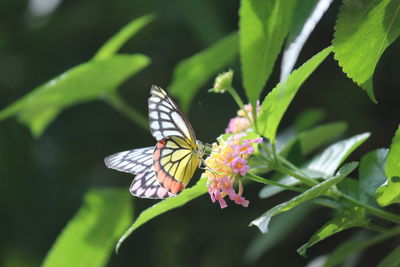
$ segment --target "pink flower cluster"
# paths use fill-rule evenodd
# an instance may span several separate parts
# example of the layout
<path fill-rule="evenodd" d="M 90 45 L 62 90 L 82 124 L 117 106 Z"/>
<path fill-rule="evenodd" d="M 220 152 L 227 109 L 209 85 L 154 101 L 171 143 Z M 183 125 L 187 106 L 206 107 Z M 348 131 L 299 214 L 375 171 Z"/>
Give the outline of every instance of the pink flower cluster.
<path fill-rule="evenodd" d="M 224 198 L 228 196 L 230 200 L 237 204 L 247 207 L 249 205 L 249 201 L 242 196 L 243 190 L 243 186 L 241 181 L 241 177 L 246 175 L 250 168 L 246 161 L 250 155 L 254 153 L 254 144 L 261 143 L 263 138 L 249 139 L 242 138 L 247 135 L 243 133 L 229 137 L 226 141 L 221 141 L 219 145 L 214 142 L 212 153 L 205 161 L 208 168 L 205 172 L 205 176 L 209 178 L 207 184 L 212 202 L 218 201 L 222 209 L 228 206 Z M 236 181 L 239 188 L 237 194 L 234 188 Z"/>
<path fill-rule="evenodd" d="M 251 121 L 250 121 L 248 120 L 246 116 L 245 111 L 241 110 L 240 109 L 237 113 L 237 117 L 232 118 L 229 123 L 228 126 L 225 131 L 227 133 L 236 133 L 243 132 L 249 129 L 251 125 Z M 253 116 L 251 103 L 244 106 L 244 107 L 250 119 L 251 120 L 253 120 Z M 259 113 L 260 109 L 259 101 L 257 101 L 257 114 Z"/>

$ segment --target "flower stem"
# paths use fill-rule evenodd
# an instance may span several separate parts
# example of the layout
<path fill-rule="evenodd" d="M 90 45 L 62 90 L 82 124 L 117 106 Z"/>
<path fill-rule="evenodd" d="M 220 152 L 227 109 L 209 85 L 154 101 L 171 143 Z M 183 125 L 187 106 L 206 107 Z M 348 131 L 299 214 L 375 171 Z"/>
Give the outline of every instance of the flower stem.
<path fill-rule="evenodd" d="M 244 104 L 242 100 L 233 87 L 229 87 L 227 90 L 231 95 L 237 104 L 240 108 L 240 109 L 244 111 L 245 115 L 248 120 L 252 125 L 252 128 L 256 131 L 254 132 L 258 133 L 257 125 L 255 123 L 251 118 L 247 111 L 244 107 Z"/>
<path fill-rule="evenodd" d="M 302 189 L 286 185 L 270 180 L 264 178 L 249 172 L 246 174 L 246 178 L 247 178 L 254 181 L 265 184 L 268 184 L 280 187 L 294 191 L 299 192 L 305 192 Z"/>
<path fill-rule="evenodd" d="M 268 146 L 267 146 L 265 142 L 262 142 L 261 145 L 264 150 L 266 153 L 268 157 L 269 158 L 265 158 L 265 157 L 266 156 L 262 155 L 264 159 L 268 162 L 272 159 L 272 155 L 270 150 Z"/>
<path fill-rule="evenodd" d="M 304 176 L 296 171 L 293 171 L 289 169 L 284 166 L 274 166 L 274 169 L 278 171 L 293 177 L 306 184 L 312 187 L 318 184 L 318 182 L 311 178 Z"/>
<path fill-rule="evenodd" d="M 302 173 L 300 169 L 292 163 L 285 158 L 278 154 L 277 157 L 281 163 L 285 164 L 286 166 L 290 168 L 294 171 L 299 172 L 297 173 Z"/>
<path fill-rule="evenodd" d="M 103 100 L 114 108 L 121 113 L 127 117 L 135 123 L 143 128 L 144 130 L 149 131 L 148 121 L 146 117 L 136 110 L 130 107 L 116 92 L 111 92 L 113 93 L 108 93 L 103 99 Z"/>
<path fill-rule="evenodd" d="M 339 191 L 335 191 L 331 193 L 337 197 L 345 199 L 348 202 L 353 204 L 354 205 L 363 207 L 368 212 L 371 214 L 386 220 L 394 222 L 398 224 L 400 224 L 400 216 L 386 211 L 378 208 L 376 208 L 365 203 L 359 201 Z"/>
<path fill-rule="evenodd" d="M 280 161 L 278 159 L 278 155 L 277 155 L 275 142 L 271 143 L 272 154 L 273 156 L 274 164 L 278 166 L 280 165 Z"/>
<path fill-rule="evenodd" d="M 341 198 L 347 202 L 353 204 L 351 205 L 359 206 L 363 207 L 369 213 L 380 218 L 400 224 L 400 216 L 375 207 L 369 205 L 353 198 L 337 190 L 331 191 L 330 192 L 329 196 L 337 198 Z M 274 169 L 282 173 L 289 175 L 310 186 L 314 186 L 318 184 L 318 182 L 311 178 L 306 175 L 302 174 L 300 169 L 291 163 L 282 156 L 278 155 L 278 160 L 283 163 L 287 166 L 280 165 L 282 166 L 273 166 Z"/>

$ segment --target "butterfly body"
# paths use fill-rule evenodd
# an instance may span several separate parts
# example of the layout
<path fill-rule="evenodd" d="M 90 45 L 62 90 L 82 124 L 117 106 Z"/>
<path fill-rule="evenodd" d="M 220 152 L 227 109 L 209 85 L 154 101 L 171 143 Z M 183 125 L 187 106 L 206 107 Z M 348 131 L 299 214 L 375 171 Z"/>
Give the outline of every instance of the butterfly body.
<path fill-rule="evenodd" d="M 201 142 L 197 141 L 192 127 L 187 119 L 176 104 L 162 88 L 153 85 L 150 91 L 151 95 L 148 102 L 149 106 L 149 123 L 152 134 L 158 142 L 154 147 L 140 148 L 114 154 L 105 159 L 106 166 L 120 171 L 131 173 L 136 175 L 131 185 L 130 190 L 133 195 L 146 198 L 164 198 L 172 196 L 180 192 L 186 187 L 200 163 L 204 153 Z"/>

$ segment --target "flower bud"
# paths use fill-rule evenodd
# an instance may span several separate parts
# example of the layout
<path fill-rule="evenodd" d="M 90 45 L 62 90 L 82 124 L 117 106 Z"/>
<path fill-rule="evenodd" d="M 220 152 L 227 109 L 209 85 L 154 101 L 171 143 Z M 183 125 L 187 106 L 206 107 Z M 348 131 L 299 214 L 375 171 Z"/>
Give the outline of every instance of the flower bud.
<path fill-rule="evenodd" d="M 208 91 L 218 93 L 223 93 L 228 90 L 232 87 L 233 71 L 234 70 L 229 70 L 226 72 L 220 73 L 216 78 L 214 83 L 214 87 Z"/>

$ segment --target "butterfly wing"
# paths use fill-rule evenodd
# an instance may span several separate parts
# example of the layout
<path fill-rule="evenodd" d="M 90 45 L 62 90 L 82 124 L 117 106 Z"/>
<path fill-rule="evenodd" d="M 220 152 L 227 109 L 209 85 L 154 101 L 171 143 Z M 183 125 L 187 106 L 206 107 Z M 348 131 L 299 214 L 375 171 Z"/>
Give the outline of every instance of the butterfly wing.
<path fill-rule="evenodd" d="M 164 188 L 158 181 L 156 175 L 152 165 L 149 170 L 139 174 L 135 177 L 131 184 L 130 189 L 131 194 L 138 197 L 142 198 L 157 199 L 163 199 L 174 196 L 176 195 L 174 194 Z"/>
<path fill-rule="evenodd" d="M 199 163 L 200 159 L 198 155 L 194 152 L 190 142 L 186 139 L 178 136 L 174 136 L 160 140 L 157 144 L 153 154 L 154 168 L 158 182 L 167 190 L 174 194 L 178 193 L 184 189 L 192 177 Z"/>
<path fill-rule="evenodd" d="M 153 165 L 153 157 L 154 147 L 146 147 L 117 153 L 105 158 L 105 163 L 107 167 L 136 175 L 130 187 L 130 192 L 137 197 L 157 199 L 166 198 L 175 195 L 163 188 L 157 180 Z"/>
<path fill-rule="evenodd" d="M 151 89 L 151 96 L 148 101 L 149 109 L 149 120 L 151 132 L 155 139 L 158 141 L 167 137 L 172 136 L 178 136 L 182 138 L 187 139 L 191 142 L 191 145 L 195 150 L 196 146 L 196 138 L 192 127 L 188 120 L 180 110 L 176 103 L 175 103 L 163 89 L 157 86 L 153 85 Z"/>
<path fill-rule="evenodd" d="M 110 156 L 105 159 L 106 166 L 121 171 L 131 173 L 137 175 L 131 185 L 130 190 L 132 194 L 139 197 L 152 198 L 164 198 L 172 196 L 184 189 L 193 175 L 199 163 L 200 159 L 197 153 L 196 138 L 192 127 L 177 105 L 162 88 L 153 85 L 151 89 L 151 96 L 148 101 L 149 107 L 149 120 L 151 132 L 158 142 L 155 148 L 151 147 L 136 149 L 118 153 Z"/>
<path fill-rule="evenodd" d="M 124 172 L 135 174 L 135 175 L 143 172 L 149 168 L 152 164 L 152 157 L 155 147 L 146 147 L 144 148 L 135 149 L 117 153 L 112 155 L 105 158 L 105 165 L 109 168 Z"/>
<path fill-rule="evenodd" d="M 149 121 L 152 134 L 158 142 L 153 154 L 154 168 L 157 179 L 164 188 L 175 194 L 183 190 L 193 175 L 199 163 L 200 159 L 196 152 L 197 148 L 195 135 L 192 127 L 188 120 L 181 111 L 177 105 L 163 89 L 157 86 L 153 85 L 151 89 L 151 96 L 148 101 L 149 105 Z"/>

